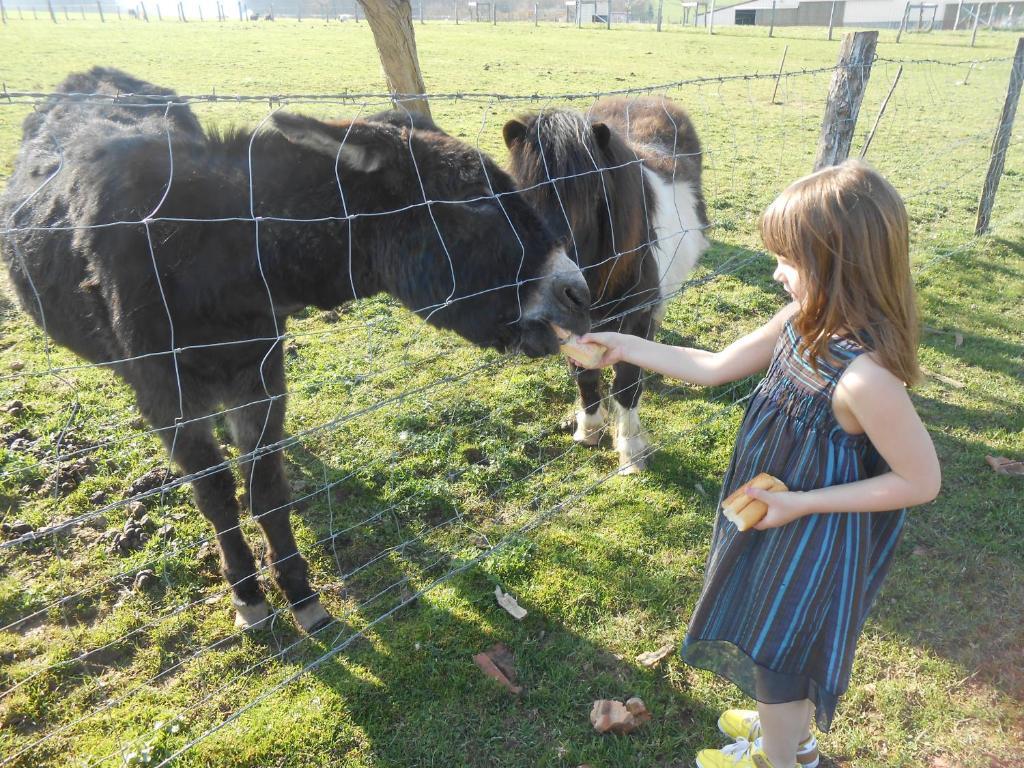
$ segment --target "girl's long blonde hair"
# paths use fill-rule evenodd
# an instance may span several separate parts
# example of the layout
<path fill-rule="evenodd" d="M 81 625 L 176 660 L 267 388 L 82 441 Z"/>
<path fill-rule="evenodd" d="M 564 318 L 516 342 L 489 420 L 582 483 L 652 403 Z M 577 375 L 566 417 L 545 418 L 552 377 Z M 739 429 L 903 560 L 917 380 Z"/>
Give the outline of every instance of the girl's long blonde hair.
<path fill-rule="evenodd" d="M 908 219 L 903 201 L 892 185 L 862 160 L 848 160 L 795 181 L 767 208 L 760 221 L 760 234 L 767 249 L 791 261 L 800 273 L 805 295 L 794 325 L 811 360 L 829 357 L 828 344 L 833 335 L 842 333 L 853 337 L 883 365 L 908 385 L 919 379 L 917 351 L 919 333 L 916 302 L 910 273 Z"/>

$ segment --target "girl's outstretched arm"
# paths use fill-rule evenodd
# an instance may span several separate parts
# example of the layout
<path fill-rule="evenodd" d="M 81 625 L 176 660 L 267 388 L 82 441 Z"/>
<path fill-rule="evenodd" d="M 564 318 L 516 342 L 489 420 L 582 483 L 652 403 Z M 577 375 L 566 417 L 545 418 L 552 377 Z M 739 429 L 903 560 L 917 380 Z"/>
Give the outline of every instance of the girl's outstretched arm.
<path fill-rule="evenodd" d="M 735 341 L 718 353 L 687 347 L 676 347 L 646 340 L 640 337 L 616 333 L 591 333 L 582 337 L 580 341 L 597 343 L 607 347 L 607 352 L 595 368 L 605 367 L 622 361 L 677 379 L 700 385 L 716 385 L 735 381 L 767 368 L 776 343 L 787 319 L 798 311 L 799 306 L 794 302 L 781 310 L 763 326 Z"/>
<path fill-rule="evenodd" d="M 926 503 L 938 495 L 941 483 L 941 470 L 932 440 L 917 414 L 904 383 L 865 354 L 851 364 L 840 380 L 833 397 L 833 410 L 851 424 L 854 430 L 864 432 L 890 468 L 888 472 L 870 479 L 803 492 L 770 493 L 756 489 L 749 489 L 747 494 L 769 505 L 767 516 L 754 528 L 761 529 L 776 527 L 808 514 L 827 512 L 864 512 L 891 511 Z"/>

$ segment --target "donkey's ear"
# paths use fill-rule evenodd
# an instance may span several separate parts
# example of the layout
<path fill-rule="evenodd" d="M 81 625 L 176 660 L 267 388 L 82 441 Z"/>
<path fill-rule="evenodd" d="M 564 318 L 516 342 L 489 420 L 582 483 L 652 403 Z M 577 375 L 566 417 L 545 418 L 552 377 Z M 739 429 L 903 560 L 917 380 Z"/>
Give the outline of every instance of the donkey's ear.
<path fill-rule="evenodd" d="M 511 148 L 513 143 L 523 140 L 527 132 L 527 126 L 521 120 L 513 118 L 506 123 L 503 128 L 503 136 L 506 147 Z"/>
<path fill-rule="evenodd" d="M 346 167 L 352 170 L 369 173 L 378 170 L 383 164 L 390 148 L 389 144 L 375 127 L 358 123 L 346 124 L 329 124 L 307 117 L 284 112 L 277 112 L 271 118 L 274 128 L 290 142 L 338 160 Z"/>
<path fill-rule="evenodd" d="M 592 123 L 592 128 L 594 135 L 599 147 L 603 150 L 607 149 L 610 139 L 610 128 L 604 123 L 602 122 Z"/>

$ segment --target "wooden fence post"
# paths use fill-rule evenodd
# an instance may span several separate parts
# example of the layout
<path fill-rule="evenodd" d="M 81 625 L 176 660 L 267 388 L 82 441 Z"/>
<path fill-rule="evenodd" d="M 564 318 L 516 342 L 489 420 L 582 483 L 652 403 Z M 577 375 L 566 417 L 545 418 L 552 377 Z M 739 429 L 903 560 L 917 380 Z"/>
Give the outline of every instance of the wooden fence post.
<path fill-rule="evenodd" d="M 770 20 L 770 24 L 769 37 L 773 37 L 775 17 L 776 4 L 776 0 L 772 0 L 772 4 Z"/>
<path fill-rule="evenodd" d="M 974 13 L 974 21 L 972 31 L 971 47 L 975 46 L 976 38 L 979 24 L 981 8 L 981 2 L 975 4 Z"/>
<path fill-rule="evenodd" d="M 426 91 L 418 58 L 409 0 L 359 0 L 371 29 L 391 93 L 406 95 L 422 94 Z M 410 111 L 428 117 L 432 116 L 426 98 L 404 99 L 401 105 Z"/>
<path fill-rule="evenodd" d="M 903 32 L 905 30 L 909 14 L 909 10 L 910 4 L 909 0 L 908 1 L 905 6 L 903 15 L 901 20 L 896 39 L 896 43 L 899 43 Z"/>
<path fill-rule="evenodd" d="M 1014 58 L 1006 97 L 993 141 L 989 165 L 979 204 L 975 230 L 975 234 L 981 234 L 988 230 L 991 214 L 1003 169 L 1024 76 L 1024 37 L 1020 37 Z"/>
<path fill-rule="evenodd" d="M 785 59 L 788 52 L 788 43 L 785 47 L 780 65 L 779 71 L 776 78 L 772 97 L 770 103 L 774 104 L 784 66 Z"/>
<path fill-rule="evenodd" d="M 105 19 L 102 7 L 102 4 L 100 0 L 96 1 L 97 8 L 101 21 L 101 23 L 105 23 Z"/>
<path fill-rule="evenodd" d="M 0 0 L 0 18 L 5 27 L 7 23 L 7 14 L 6 9 L 4 5 L 3 0 Z"/>
<path fill-rule="evenodd" d="M 710 9 L 709 16 L 708 14 L 709 23 L 708 27 L 709 31 L 709 35 L 713 34 L 714 17 L 715 9 L 715 0 L 711 0 Z"/>
<path fill-rule="evenodd" d="M 146 23 L 149 23 L 149 19 L 148 14 L 145 3 L 141 2 L 141 7 L 143 18 Z"/>
<path fill-rule="evenodd" d="M 832 0 L 830 10 L 830 14 L 828 32 L 828 39 L 830 42 L 833 38 L 833 33 L 834 13 L 836 4 L 836 0 Z"/>
<path fill-rule="evenodd" d="M 956 15 L 953 28 L 953 32 L 958 29 L 962 10 L 963 0 L 958 0 L 957 7 Z"/>
<path fill-rule="evenodd" d="M 657 24 L 656 31 L 659 32 L 662 30 L 663 8 L 663 4 L 664 0 L 659 0 L 658 4 L 657 19 Z"/>
<path fill-rule="evenodd" d="M 56 15 L 53 7 L 52 0 L 47 0 L 48 10 L 53 23 L 58 23 Z"/>
<path fill-rule="evenodd" d="M 814 171 L 840 163 L 848 157 L 860 107 L 870 74 L 877 44 L 878 32 L 874 31 L 847 33 L 843 39 L 836 67 L 831 82 L 821 129 Z"/>
<path fill-rule="evenodd" d="M 860 154 L 861 160 L 866 156 L 868 149 L 889 101 L 900 79 L 903 69 L 902 63 L 898 69 L 891 87 L 882 103 L 873 125 L 865 141 Z"/>

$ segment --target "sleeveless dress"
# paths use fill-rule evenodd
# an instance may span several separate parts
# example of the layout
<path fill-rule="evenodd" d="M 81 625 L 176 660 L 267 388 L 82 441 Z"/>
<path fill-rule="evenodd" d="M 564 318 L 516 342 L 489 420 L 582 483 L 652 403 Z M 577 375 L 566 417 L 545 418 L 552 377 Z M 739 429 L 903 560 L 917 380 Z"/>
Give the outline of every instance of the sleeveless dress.
<path fill-rule="evenodd" d="M 681 650 L 682 660 L 731 680 L 756 701 L 771 704 L 808 699 L 815 703 L 817 726 L 828 731 L 839 699 L 848 687 L 857 639 L 889 567 L 903 528 L 906 509 L 890 512 L 813 514 L 771 530 L 740 532 L 718 512 L 702 590 Z M 836 421 L 830 404 L 835 387 L 848 365 L 866 350 L 850 338 L 834 338 L 829 345 L 833 360 L 819 359 L 817 372 L 799 349 L 799 336 L 788 321 L 776 346 L 770 367 L 748 406 L 722 490 L 723 499 L 762 471 L 773 474 L 795 492 L 848 483 L 882 474 L 889 469 L 865 435 L 847 434 Z"/>

